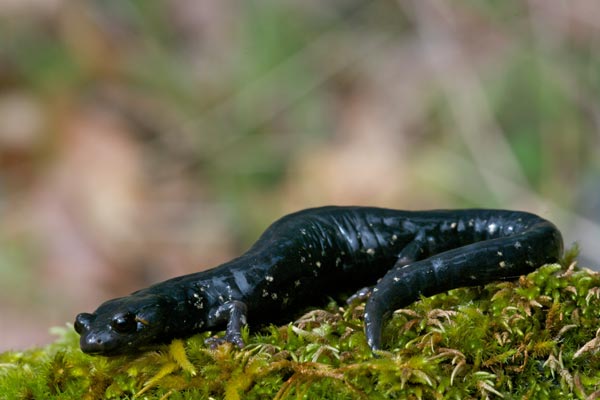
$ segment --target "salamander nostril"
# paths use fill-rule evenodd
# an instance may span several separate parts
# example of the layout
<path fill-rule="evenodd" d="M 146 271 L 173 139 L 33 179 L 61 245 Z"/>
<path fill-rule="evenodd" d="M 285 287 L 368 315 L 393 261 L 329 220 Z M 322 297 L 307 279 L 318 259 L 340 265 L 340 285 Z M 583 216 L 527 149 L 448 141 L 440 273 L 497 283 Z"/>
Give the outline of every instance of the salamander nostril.
<path fill-rule="evenodd" d="M 90 354 L 100 354 L 106 352 L 106 348 L 105 347 L 107 342 L 105 338 L 101 338 L 97 335 L 93 333 L 89 334 L 84 332 L 85 333 L 81 336 L 80 343 L 81 350 L 85 353 Z"/>

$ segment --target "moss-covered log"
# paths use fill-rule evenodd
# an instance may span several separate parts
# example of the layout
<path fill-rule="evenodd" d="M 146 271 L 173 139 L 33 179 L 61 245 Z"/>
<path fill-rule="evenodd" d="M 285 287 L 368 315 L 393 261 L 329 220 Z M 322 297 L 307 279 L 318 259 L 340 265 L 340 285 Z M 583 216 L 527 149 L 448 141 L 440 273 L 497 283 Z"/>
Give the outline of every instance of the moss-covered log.
<path fill-rule="evenodd" d="M 388 350 L 373 358 L 365 340 L 362 324 L 362 305 L 349 310 L 333 302 L 324 310 L 313 310 L 292 324 L 280 327 L 271 326 L 255 334 L 244 333 L 247 345 L 242 351 L 226 344 L 212 351 L 203 344 L 209 333 L 193 337 L 183 342 L 189 364 L 176 343 L 142 355 L 113 358 L 87 356 L 78 349 L 78 338 L 71 326 L 55 330 L 60 336 L 57 342 L 42 349 L 6 352 L 0 355 L 0 391 L 6 399 L 63 399 L 67 398 L 100 399 L 246 399 L 283 398 L 364 399 L 413 398 L 417 399 L 468 398 L 595 398 L 600 395 L 600 330 L 600 274 L 587 270 L 577 270 L 569 254 L 563 265 L 547 265 L 515 282 L 494 283 L 484 287 L 462 288 L 419 301 L 409 308 L 397 311 L 384 332 Z"/>

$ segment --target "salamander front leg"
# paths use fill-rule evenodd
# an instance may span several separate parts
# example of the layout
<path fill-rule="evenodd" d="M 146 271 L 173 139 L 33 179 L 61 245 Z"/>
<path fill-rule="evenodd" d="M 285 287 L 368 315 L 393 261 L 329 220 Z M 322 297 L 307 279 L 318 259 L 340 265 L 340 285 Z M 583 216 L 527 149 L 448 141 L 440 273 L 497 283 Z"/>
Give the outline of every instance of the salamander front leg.
<path fill-rule="evenodd" d="M 210 345 L 211 348 L 215 348 L 226 341 L 233 344 L 240 348 L 244 347 L 244 343 L 242 339 L 241 332 L 242 327 L 247 324 L 247 308 L 246 304 L 240 301 L 229 301 L 218 307 L 216 311 L 209 316 L 209 320 L 210 325 L 217 325 L 224 322 L 227 322 L 225 337 L 221 338 L 210 338 L 206 340 L 206 343 Z"/>

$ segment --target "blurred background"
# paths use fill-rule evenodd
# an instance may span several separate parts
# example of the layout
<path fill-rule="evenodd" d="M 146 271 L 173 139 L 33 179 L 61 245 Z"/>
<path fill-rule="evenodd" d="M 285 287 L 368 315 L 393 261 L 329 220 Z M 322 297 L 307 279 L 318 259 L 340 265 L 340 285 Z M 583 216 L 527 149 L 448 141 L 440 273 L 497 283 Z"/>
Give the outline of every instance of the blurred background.
<path fill-rule="evenodd" d="M 81 311 L 93 311 L 100 302 L 171 277 L 211 267 L 242 253 L 275 218 L 298 209 L 325 204 L 377 205 L 403 209 L 490 207 L 529 210 L 557 222 L 569 247 L 576 241 L 581 247 L 580 266 L 600 267 L 600 1 L 565 2 L 541 0 L 489 2 L 416 0 L 397 1 L 229 0 L 120 1 L 2 0 L 0 4 L 0 350 L 21 349 L 50 342 L 49 327 L 62 326 Z"/>

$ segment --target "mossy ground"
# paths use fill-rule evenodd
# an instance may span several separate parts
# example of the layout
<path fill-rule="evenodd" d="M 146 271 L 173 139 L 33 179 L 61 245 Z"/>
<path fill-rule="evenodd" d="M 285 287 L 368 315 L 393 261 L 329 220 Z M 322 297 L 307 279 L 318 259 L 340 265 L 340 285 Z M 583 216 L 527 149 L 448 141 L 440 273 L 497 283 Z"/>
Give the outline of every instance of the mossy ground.
<path fill-rule="evenodd" d="M 477 288 L 462 288 L 421 300 L 406 309 L 397 311 L 384 331 L 388 350 L 374 358 L 367 347 L 362 327 L 362 305 L 349 309 L 332 302 L 325 309 L 311 311 L 292 324 L 280 327 L 272 326 L 256 334 L 245 333 L 246 347 L 241 351 L 227 344 L 210 351 L 203 343 L 209 334 L 198 335 L 185 341 L 185 352 L 192 365 L 187 365 L 176 344 L 137 356 L 111 358 L 86 356 L 78 348 L 78 337 L 71 327 L 56 330 L 61 338 L 46 348 L 0 354 L 0 394 L 7 399 L 228 399 L 282 399 L 286 398 L 353 399 L 440 399 L 493 398 L 516 399 L 572 398 L 591 399 L 600 397 L 600 311 L 600 274 L 574 268 L 569 255 L 563 264 L 546 265 L 515 282 L 500 282 Z"/>

